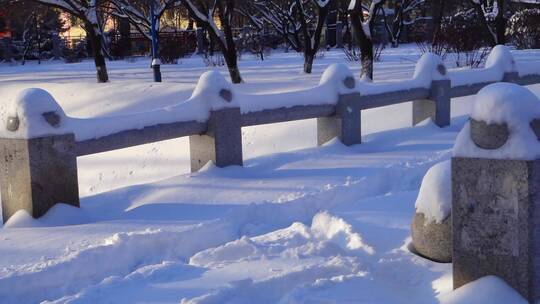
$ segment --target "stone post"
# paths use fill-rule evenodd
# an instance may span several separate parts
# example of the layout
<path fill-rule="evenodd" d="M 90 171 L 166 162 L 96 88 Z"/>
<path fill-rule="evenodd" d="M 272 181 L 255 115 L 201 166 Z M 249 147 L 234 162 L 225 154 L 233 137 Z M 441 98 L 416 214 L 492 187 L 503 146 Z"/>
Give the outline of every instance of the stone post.
<path fill-rule="evenodd" d="M 196 30 L 196 34 L 197 50 L 197 54 L 203 54 L 205 51 L 205 45 L 204 47 L 205 41 L 204 36 L 204 32 L 202 28 L 198 27 Z"/>
<path fill-rule="evenodd" d="M 53 206 L 57 203 L 64 203 L 79 207 L 79 200 L 76 157 L 75 150 L 75 136 L 65 128 L 65 114 L 45 91 L 37 89 L 29 89 L 20 94 L 16 101 L 16 111 L 8 114 L 6 120 L 1 127 L 0 150 L 1 164 L 0 184 L 3 218 L 4 224 L 17 210 L 25 210 L 35 218 L 42 216 Z"/>
<path fill-rule="evenodd" d="M 349 146 L 361 143 L 361 111 L 359 105 L 356 101 L 360 100 L 360 93 L 351 93 L 349 94 L 340 94 L 336 107 L 336 111 L 334 115 L 329 117 L 322 117 L 317 119 L 317 138 L 319 146 L 336 137 L 345 145 Z"/>
<path fill-rule="evenodd" d="M 210 161 L 213 161 L 217 167 L 224 167 L 234 165 L 243 166 L 242 147 L 241 120 L 241 115 L 240 108 L 225 108 L 211 112 L 208 122 L 208 129 L 207 134 L 190 136 L 191 171 L 196 172 Z"/>
<path fill-rule="evenodd" d="M 242 116 L 239 104 L 235 97 L 231 84 L 216 70 L 212 70 L 202 74 L 191 98 L 193 102 L 199 102 L 208 109 L 209 113 L 207 124 L 207 131 L 203 134 L 189 136 L 190 146 L 191 171 L 196 172 L 211 161 L 218 167 L 224 167 L 234 165 L 243 166 L 242 145 L 242 135 L 241 131 L 242 123 Z"/>
<path fill-rule="evenodd" d="M 426 77 L 421 73 L 433 75 L 429 91 L 428 99 L 424 100 L 419 100 L 413 101 L 413 111 L 412 124 L 415 125 L 428 118 L 431 118 L 436 125 L 440 127 L 444 127 L 450 125 L 450 120 L 451 114 L 450 110 L 451 106 L 451 100 L 450 96 L 451 90 L 451 81 L 448 79 L 446 67 L 442 63 L 438 57 L 436 58 L 431 54 L 426 54 L 424 59 L 432 61 L 430 63 L 431 67 L 426 67 L 425 63 L 417 65 L 417 70 L 414 72 L 421 77 Z"/>
<path fill-rule="evenodd" d="M 492 91 L 488 96 L 493 99 L 499 99 L 490 104 L 489 99 L 477 115 L 473 109 L 469 124 L 458 137 L 452 160 L 452 198 L 453 274 L 454 289 L 487 275 L 494 275 L 500 277 L 532 303 L 540 300 L 540 160 L 527 156 L 527 152 L 540 150 L 540 143 L 537 142 L 540 131 L 537 115 L 540 111 L 538 98 L 523 88 L 516 85 L 500 83 L 486 87 L 479 92 L 478 96 L 482 95 L 485 90 L 499 86 L 499 91 Z M 520 113 L 524 117 L 517 117 L 489 124 L 476 118 L 493 119 L 485 117 L 504 117 L 504 113 Z M 511 92 L 517 88 L 521 90 L 518 95 Z"/>

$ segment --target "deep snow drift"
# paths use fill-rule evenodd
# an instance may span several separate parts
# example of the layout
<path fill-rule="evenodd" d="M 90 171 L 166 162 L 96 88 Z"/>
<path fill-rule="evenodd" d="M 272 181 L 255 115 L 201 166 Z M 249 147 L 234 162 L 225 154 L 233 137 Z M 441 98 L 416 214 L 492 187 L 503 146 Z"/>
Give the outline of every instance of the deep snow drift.
<path fill-rule="evenodd" d="M 189 174 L 187 140 L 174 140 L 79 158 L 79 182 L 82 198 L 80 210 L 59 204 L 40 220 L 31 219 L 22 211 L 0 230 L 0 298 L 3 303 L 103 303 L 386 303 L 462 303 L 463 299 L 473 299 L 475 303 L 494 303 L 499 300 L 519 301 L 520 297 L 497 279 L 485 278 L 451 293 L 451 265 L 431 262 L 413 254 L 408 250 L 411 220 L 417 195 L 423 176 L 430 167 L 450 158 L 455 138 L 466 122 L 472 97 L 453 99 L 452 126 L 441 129 L 427 121 L 411 129 L 411 106 L 406 104 L 365 111 L 363 118 L 364 144 L 346 148 L 335 140 L 317 149 L 314 120 L 247 128 L 243 129 L 245 166 L 220 169 L 208 164 L 201 172 Z M 205 69 L 200 58 L 190 58 L 175 66 L 162 66 L 165 83 L 153 84 L 148 61 L 110 63 L 110 84 L 95 84 L 92 62 L 70 65 L 50 64 L 0 68 L 0 94 L 11 101 L 22 88 L 41 87 L 50 92 L 69 116 L 78 118 L 127 114 L 162 108 L 190 97 L 199 77 Z M 358 75 L 358 64 L 344 62 L 342 52 L 332 51 L 316 62 L 313 75 L 301 75 L 302 58 L 296 54 L 274 54 L 264 63 L 245 56 L 240 64 L 246 83 L 238 85 L 242 92 L 262 94 L 300 90 L 319 85 L 323 69 L 333 63 L 345 63 Z M 419 55 L 414 47 L 390 49 L 376 65 L 375 81 L 411 78 Z M 517 66 L 540 60 L 539 52 L 516 52 Z M 539 95 L 540 85 L 528 87 Z"/>

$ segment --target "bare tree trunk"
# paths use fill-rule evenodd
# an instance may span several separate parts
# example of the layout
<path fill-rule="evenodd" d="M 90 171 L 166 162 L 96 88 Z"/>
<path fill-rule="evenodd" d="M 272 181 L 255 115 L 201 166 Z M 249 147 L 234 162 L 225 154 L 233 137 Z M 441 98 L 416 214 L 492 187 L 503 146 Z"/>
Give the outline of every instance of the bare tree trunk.
<path fill-rule="evenodd" d="M 442 21 L 444 14 L 445 4 L 445 0 L 433 0 L 433 2 L 432 13 L 434 17 L 433 24 L 433 28 L 431 38 L 431 43 L 433 44 L 437 43 Z"/>
<path fill-rule="evenodd" d="M 312 67 L 315 56 L 316 55 L 312 52 L 307 53 L 307 51 L 304 55 L 304 72 L 309 74 L 310 73 L 312 72 Z"/>
<path fill-rule="evenodd" d="M 232 83 L 240 83 L 242 82 L 242 78 L 238 67 L 237 61 L 237 57 L 236 52 L 233 53 L 227 52 L 225 53 L 224 54 L 224 58 L 226 62 Z"/>
<path fill-rule="evenodd" d="M 102 83 L 108 82 L 108 75 L 104 56 L 102 50 L 102 42 L 101 35 L 97 33 L 97 32 L 92 24 L 86 21 L 85 25 L 85 29 L 87 33 L 91 46 L 95 64 L 97 75 L 97 82 Z"/>
<path fill-rule="evenodd" d="M 408 5 L 409 0 L 402 0 L 396 2 L 395 5 L 396 6 L 394 19 L 392 25 L 391 35 L 392 39 L 392 47 L 398 47 L 399 45 L 399 41 L 401 34 L 403 26 L 403 12 L 404 8 Z"/>
<path fill-rule="evenodd" d="M 505 37 L 506 31 L 507 21 L 505 17 L 506 8 L 506 4 L 504 0 L 497 0 L 498 10 L 497 17 L 496 15 L 495 21 L 497 44 L 502 44 L 503 46 L 506 42 L 506 35 Z"/>
<path fill-rule="evenodd" d="M 473 6 L 482 24 L 487 34 L 488 34 L 490 46 L 493 47 L 497 45 L 498 44 L 497 37 L 496 33 L 493 32 L 485 17 L 483 9 L 481 4 L 475 3 L 475 2 L 471 0 Z"/>
<path fill-rule="evenodd" d="M 360 50 L 361 54 L 361 78 L 366 78 L 369 80 L 373 80 L 373 64 L 374 60 L 373 51 L 373 42 L 371 37 L 367 36 L 363 28 L 363 14 L 361 5 L 361 1 L 356 1 L 355 7 L 350 10 L 350 15 L 351 23 L 353 31 L 353 35 L 359 45 Z"/>
<path fill-rule="evenodd" d="M 327 47 L 329 46 L 334 47 L 336 44 L 336 33 L 337 27 L 338 11 L 337 2 L 335 1 L 332 3 L 330 3 L 326 6 L 330 7 L 328 9 L 328 15 L 325 22 L 327 27 L 326 36 L 326 43 L 327 44 L 322 47 Z"/>
<path fill-rule="evenodd" d="M 303 8 L 302 0 L 297 0 L 298 9 L 298 13 L 300 20 L 303 33 L 304 43 L 304 72 L 308 74 L 312 72 L 312 67 L 315 56 L 319 48 L 322 30 L 327 17 L 329 12 L 329 7 L 334 3 L 329 3 L 325 6 L 318 6 L 318 15 L 317 24 L 312 37 L 309 33 L 309 31 L 305 17 L 305 12 Z"/>
<path fill-rule="evenodd" d="M 222 48 L 225 60 L 226 61 L 230 76 L 233 83 L 241 83 L 242 80 L 238 66 L 237 59 L 237 53 L 233 35 L 230 22 L 232 18 L 232 13 L 234 10 L 234 0 L 228 0 L 225 8 L 221 1 L 217 1 L 218 7 L 218 14 L 220 19 L 224 34 L 225 38 L 225 44 Z"/>

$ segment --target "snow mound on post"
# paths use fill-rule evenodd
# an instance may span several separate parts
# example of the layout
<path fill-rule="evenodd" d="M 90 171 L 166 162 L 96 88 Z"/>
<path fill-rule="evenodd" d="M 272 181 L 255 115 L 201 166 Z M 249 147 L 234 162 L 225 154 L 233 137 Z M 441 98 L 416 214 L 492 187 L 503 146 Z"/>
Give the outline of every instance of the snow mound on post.
<path fill-rule="evenodd" d="M 517 71 L 516 63 L 510 51 L 506 46 L 502 45 L 496 45 L 491 51 L 487 59 L 486 58 L 485 68 L 489 69 L 493 69 L 500 73 L 501 75 L 508 72 L 513 72 Z"/>
<path fill-rule="evenodd" d="M 488 124 L 506 124 L 509 132 L 508 140 L 500 148 L 491 150 L 483 149 L 477 146 L 471 138 L 471 123 L 467 123 L 457 137 L 453 150 L 453 155 L 457 157 L 473 157 L 503 159 L 511 159 L 532 160 L 540 157 L 540 144 L 536 135 L 531 126 L 531 122 L 536 119 L 540 119 L 540 99 L 528 89 L 515 84 L 507 83 L 496 83 L 485 87 L 476 95 L 471 114 L 471 118 L 478 121 L 482 121 Z"/>
<path fill-rule="evenodd" d="M 352 226 L 340 218 L 333 216 L 326 212 L 320 212 L 313 217 L 311 227 L 299 222 L 295 222 L 289 227 L 251 238 L 245 236 L 239 239 L 218 247 L 212 248 L 200 252 L 190 258 L 190 264 L 203 267 L 212 267 L 249 260 L 256 260 L 266 257 L 277 257 L 285 258 L 293 256 L 312 257 L 329 257 L 339 255 L 348 252 L 354 252 L 370 255 L 374 254 L 374 249 L 363 241 L 362 236 L 353 230 Z"/>
<path fill-rule="evenodd" d="M 13 102 L 0 105 L 0 135 L 4 138 L 23 138 L 25 139 L 51 135 L 65 134 L 70 132 L 68 128 L 68 120 L 66 115 L 63 110 L 53 97 L 45 90 L 37 88 L 30 88 L 22 91 L 17 95 Z"/>
<path fill-rule="evenodd" d="M 231 84 L 216 70 L 206 72 L 201 75 L 197 84 L 191 96 L 190 100 L 196 100 L 205 104 L 209 111 L 218 110 L 225 108 L 239 107 L 239 104 L 234 95 Z"/>
<path fill-rule="evenodd" d="M 440 303 L 445 304 L 506 304 L 510 303 L 515 304 L 524 304 L 528 303 L 518 292 L 511 287 L 503 280 L 495 276 L 486 276 L 469 283 L 447 294 L 439 296 Z"/>
<path fill-rule="evenodd" d="M 324 71 L 322 75 L 320 80 L 319 85 L 324 86 L 331 86 L 335 88 L 337 94 L 345 94 L 353 92 L 356 86 L 356 81 L 352 72 L 345 64 L 332 64 Z"/>
<path fill-rule="evenodd" d="M 434 54 L 430 53 L 425 53 L 419 60 L 415 66 L 415 70 L 413 75 L 413 79 L 420 82 L 425 85 L 429 86 L 433 80 L 443 80 L 448 79 L 448 73 L 446 68 L 440 57 Z"/>
<path fill-rule="evenodd" d="M 450 215 L 452 199 L 451 182 L 451 161 L 448 160 L 437 164 L 430 168 L 424 177 L 421 186 L 418 197 L 415 204 L 416 212 L 424 214 L 427 223 L 434 221 L 440 223 Z"/>

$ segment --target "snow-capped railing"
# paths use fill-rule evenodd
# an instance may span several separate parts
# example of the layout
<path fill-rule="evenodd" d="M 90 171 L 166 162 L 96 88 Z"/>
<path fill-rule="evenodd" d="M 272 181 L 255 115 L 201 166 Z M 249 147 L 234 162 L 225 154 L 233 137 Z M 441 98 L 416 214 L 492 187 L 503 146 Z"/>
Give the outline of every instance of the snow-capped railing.
<path fill-rule="evenodd" d="M 317 118 L 318 145 L 337 137 L 346 145 L 361 144 L 361 110 L 413 101 L 413 125 L 430 117 L 439 127 L 450 125 L 450 98 L 474 94 L 491 82 L 508 81 L 524 84 L 540 83 L 540 69 L 528 67 L 526 71 L 518 71 L 510 53 L 504 46 L 494 48 L 487 61 L 486 68 L 472 71 L 447 71 L 442 61 L 434 54 L 426 54 L 418 61 L 413 78 L 409 80 L 380 83 L 357 82 L 348 68 L 343 65 L 332 65 L 323 73 L 319 85 L 308 89 L 285 93 L 256 95 L 239 92 L 216 71 L 207 72 L 202 75 L 190 99 L 170 107 L 144 113 L 107 118 L 78 119 L 67 116 L 51 95 L 42 89 L 29 89 L 22 92 L 8 110 L 0 112 L 0 117 L 4 127 L 0 129 L 0 152 L 3 160 L 0 180 L 4 222 L 19 209 L 26 209 L 35 217 L 39 217 L 58 201 L 79 206 L 76 157 L 175 138 L 189 136 L 192 171 L 197 171 L 211 160 L 219 167 L 243 164 L 241 127 Z"/>

